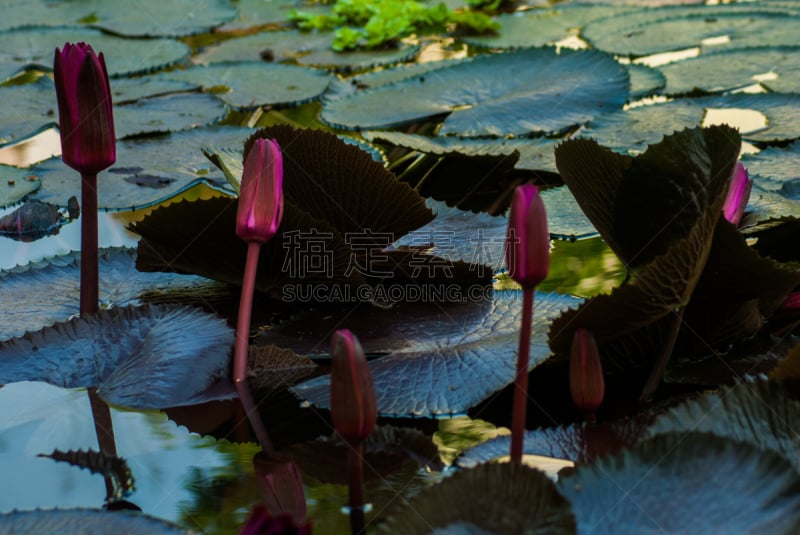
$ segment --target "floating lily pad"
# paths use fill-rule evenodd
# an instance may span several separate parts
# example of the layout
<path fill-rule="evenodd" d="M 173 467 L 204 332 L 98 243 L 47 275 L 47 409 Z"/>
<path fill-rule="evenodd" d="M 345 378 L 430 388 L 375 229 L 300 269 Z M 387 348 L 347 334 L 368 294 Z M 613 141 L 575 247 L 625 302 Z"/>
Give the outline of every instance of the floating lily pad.
<path fill-rule="evenodd" d="M 677 7 L 635 12 L 598 20 L 588 24 L 583 33 L 583 37 L 596 48 L 620 55 L 643 56 L 664 52 L 675 51 L 704 45 L 710 47 L 730 46 L 739 48 L 765 45 L 776 46 L 800 46 L 800 37 L 796 30 L 795 19 L 791 11 L 747 4 L 736 6 L 725 5 Z M 715 38 L 728 38 L 723 44 L 709 44 L 706 40 Z"/>
<path fill-rule="evenodd" d="M 536 9 L 499 15 L 494 19 L 501 24 L 496 36 L 471 36 L 461 39 L 471 45 L 488 48 L 519 48 L 539 46 L 554 43 L 566 38 L 592 20 L 615 16 L 638 9 L 633 6 L 605 5 L 562 5 L 541 9 Z"/>
<path fill-rule="evenodd" d="M 110 84 L 112 99 L 115 105 L 123 104 L 135 101 L 144 98 L 187 92 L 196 89 L 200 89 L 198 85 L 187 82 L 183 82 L 165 78 L 170 73 L 165 73 L 159 75 L 139 77 L 135 78 L 118 78 L 113 80 Z M 117 120 L 115 127 L 121 126 Z"/>
<path fill-rule="evenodd" d="M 336 52 L 332 50 L 333 32 L 303 32 L 291 29 L 291 31 L 265 32 L 245 37 L 228 40 L 200 55 L 199 60 L 208 63 L 247 61 L 256 61 L 281 62 L 292 60 L 303 66 L 323 68 L 335 71 L 358 71 L 377 66 L 412 60 L 420 50 L 418 46 L 401 46 L 401 48 L 370 51 Z"/>
<path fill-rule="evenodd" d="M 18 268 L 10 272 L 0 272 L 4 292 L 0 292 L 0 307 L 9 312 L 0 326 L 0 339 L 8 339 L 72 317 L 79 312 L 80 262 L 78 252 L 51 258 L 47 261 Z M 165 290 L 173 288 L 196 288 L 206 281 L 199 277 L 165 274 L 141 273 L 135 269 L 135 249 L 110 248 L 101 250 L 99 254 L 100 300 L 104 307 L 139 304 L 141 293 L 151 290 Z"/>
<path fill-rule="evenodd" d="M 5 208 L 17 202 L 38 189 L 41 184 L 38 178 L 30 174 L 28 170 L 6 165 L 0 165 L 0 207 Z"/>
<path fill-rule="evenodd" d="M 171 79 L 191 82 L 215 93 L 217 97 L 236 108 L 246 110 L 268 105 L 273 106 L 284 106 L 300 104 L 319 98 L 331 81 L 327 72 L 290 65 L 249 62 L 194 67 L 181 71 L 177 70 L 165 75 Z"/>
<path fill-rule="evenodd" d="M 597 231 L 586 216 L 573 195 L 567 187 L 549 188 L 541 192 L 541 197 L 547 210 L 548 228 L 551 238 L 571 240 L 590 238 L 597 235 Z"/>
<path fill-rule="evenodd" d="M 141 99 L 123 106 L 114 106 L 113 110 L 116 134 L 118 139 L 135 135 L 170 132 L 200 127 L 219 122 L 226 116 L 228 110 L 224 103 L 212 95 L 191 93 L 159 96 Z"/>
<path fill-rule="evenodd" d="M 765 115 L 768 122 L 766 128 L 742 133 L 742 139 L 760 142 L 770 142 L 790 140 L 800 137 L 800 110 L 800 95 L 769 93 L 767 94 L 736 94 L 676 100 L 660 104 L 655 104 L 602 115 L 591 121 L 581 135 L 595 139 L 602 144 L 617 150 L 634 151 L 641 151 L 649 144 L 656 143 L 664 136 L 687 127 L 698 126 L 702 123 L 708 109 L 752 109 Z"/>
<path fill-rule="evenodd" d="M 0 74 L 0 78 L 7 79 L 25 68 L 32 67 L 47 71 L 52 70 L 55 47 L 63 47 L 66 42 L 89 42 L 95 51 L 104 54 L 109 76 L 117 76 L 139 74 L 165 67 L 176 63 L 189 54 L 189 47 L 179 41 L 168 39 L 144 39 L 132 40 L 106 34 L 97 30 L 78 28 L 24 28 L 0 33 Z"/>
<path fill-rule="evenodd" d="M 45 129 L 56 125 L 58 121 L 57 103 L 54 83 L 48 77 L 43 77 L 33 83 L 20 86 L 8 86 L 0 87 L 0 146 L 8 145 L 24 140 Z"/>
<path fill-rule="evenodd" d="M 755 175 L 754 180 L 765 189 L 778 191 L 784 195 L 795 200 L 800 200 L 800 140 L 785 147 L 769 147 L 756 154 L 746 155 L 741 159 L 751 176 Z"/>
<path fill-rule="evenodd" d="M 523 455 L 536 455 L 570 460 L 578 464 L 588 464 L 600 458 L 634 446 L 644 435 L 653 418 L 649 416 L 642 416 L 634 419 L 629 418 L 596 424 L 575 424 L 550 428 L 542 428 L 525 432 Z M 494 438 L 465 451 L 455 460 L 458 466 L 468 468 L 508 455 L 510 450 L 511 437 L 507 435 Z"/>
<path fill-rule="evenodd" d="M 85 508 L 87 509 L 66 509 L 23 511 L 16 511 L 0 514 L 0 522 L 5 533 L 59 533 L 65 535 L 81 535 L 87 533 L 113 532 L 131 535 L 188 535 L 189 533 L 178 526 L 144 514 L 127 511 L 113 511 Z"/>
<path fill-rule="evenodd" d="M 514 380 L 521 313 L 521 293 L 512 291 L 496 292 L 489 311 L 476 323 L 465 324 L 456 317 L 447 315 L 442 319 L 449 324 L 449 329 L 444 336 L 429 343 L 417 343 L 408 348 L 371 362 L 369 366 L 374 381 L 378 411 L 382 414 L 395 416 L 450 417 L 457 414 L 462 414 Z M 530 363 L 531 370 L 550 355 L 545 332 L 548 324 L 564 310 L 581 302 L 575 298 L 553 294 L 538 294 L 535 308 Z M 328 375 L 295 386 L 292 390 L 297 396 L 323 408 L 329 407 L 330 386 Z M 354 330 L 365 343 L 369 338 Z"/>
<path fill-rule="evenodd" d="M 660 68 L 667 80 L 666 92 L 670 94 L 688 93 L 697 90 L 713 93 L 731 90 L 759 83 L 775 92 L 800 92 L 800 48 L 780 47 L 755 48 L 728 50 L 707 54 L 662 66 Z"/>
<path fill-rule="evenodd" d="M 732 387 L 724 387 L 718 392 L 710 392 L 676 407 L 659 417 L 648 432 L 649 437 L 665 433 L 694 430 L 749 444 L 762 450 L 774 452 L 786 458 L 796 469 L 800 469 L 800 438 L 796 431 L 800 422 L 800 401 L 797 381 L 758 381 L 738 384 Z"/>
<path fill-rule="evenodd" d="M 639 64 L 628 64 L 626 66 L 629 72 L 631 89 L 630 90 L 630 96 L 631 100 L 639 99 L 653 95 L 665 87 L 666 81 L 664 74 L 658 69 Z"/>
<path fill-rule="evenodd" d="M 575 521 L 569 506 L 550 479 L 541 472 L 517 463 L 484 465 L 459 472 L 422 492 L 380 526 L 382 533 L 414 535 L 449 533 L 468 534 L 500 533 L 512 535 L 531 535 L 539 533 L 558 535 L 575 534 Z"/>
<path fill-rule="evenodd" d="M 12 212 L 0 218 L 0 235 L 22 242 L 31 242 L 46 236 L 58 234 L 60 227 L 69 221 L 57 206 L 33 200 L 27 202 Z"/>
<path fill-rule="evenodd" d="M 759 451 L 754 447 L 702 433 L 676 433 L 659 437 L 643 443 L 635 448 L 577 469 L 574 475 L 560 480 L 559 489 L 571 503 L 580 533 L 623 535 L 649 533 L 760 533 L 789 534 L 794 532 L 800 519 L 800 484 L 797 473 L 785 459 L 773 453 Z"/>
<path fill-rule="evenodd" d="M 240 147 L 253 130 L 245 128 L 225 126 L 194 129 L 165 136 L 117 141 L 117 162 L 98 176 L 98 204 L 101 209 L 112 210 L 127 210 L 152 206 L 200 183 L 233 193 L 223 174 L 202 154 L 201 147 L 210 144 L 221 147 Z M 80 177 L 58 157 L 44 161 L 30 168 L 28 172 L 42 180 L 43 186 L 36 194 L 37 199 L 66 207 L 68 199 L 79 191 Z"/>
<path fill-rule="evenodd" d="M 240 30 L 268 24 L 278 25 L 287 24 L 287 17 L 292 9 L 299 9 L 305 12 L 312 12 L 320 14 L 329 14 L 332 6 L 318 3 L 299 5 L 295 2 L 283 0 L 238 0 L 236 4 L 238 14 L 235 19 L 223 25 L 220 29 L 221 31 Z"/>
<path fill-rule="evenodd" d="M 608 55 L 594 51 L 556 50 L 552 48 L 536 48 L 481 56 L 460 61 L 420 76 L 335 99 L 325 104 L 321 118 L 330 124 L 346 128 L 385 128 L 431 119 L 444 114 L 448 115 L 440 129 L 440 134 L 456 134 L 470 137 L 559 131 L 567 127 L 586 122 L 596 114 L 621 107 L 628 97 L 628 72 Z M 407 98 L 410 91 L 415 95 L 413 99 Z"/>
<path fill-rule="evenodd" d="M 139 409 L 156 409 L 196 403 L 203 393 L 228 376 L 234 334 L 222 319 L 189 307 L 172 307 L 144 305 L 139 307 L 114 308 L 64 322 L 0 343 L 0 384 L 27 381 L 41 381 L 66 388 L 98 387 L 98 394 L 110 403 Z"/>

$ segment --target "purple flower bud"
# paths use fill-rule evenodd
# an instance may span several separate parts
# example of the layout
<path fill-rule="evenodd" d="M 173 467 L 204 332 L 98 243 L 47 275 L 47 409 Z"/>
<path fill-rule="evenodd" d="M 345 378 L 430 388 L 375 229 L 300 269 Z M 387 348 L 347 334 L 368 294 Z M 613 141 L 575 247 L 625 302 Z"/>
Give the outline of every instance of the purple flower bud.
<path fill-rule="evenodd" d="M 509 215 L 506 242 L 506 261 L 510 277 L 525 288 L 532 288 L 539 284 L 548 274 L 550 255 L 550 244 L 545 207 L 536 187 L 529 184 L 525 184 L 516 188 L 513 197 Z"/>
<path fill-rule="evenodd" d="M 283 215 L 283 165 L 281 151 L 277 141 L 260 138 L 253 143 L 245 159 L 238 204 L 236 223 L 236 233 L 242 240 L 266 242 L 276 235 Z"/>
<path fill-rule="evenodd" d="M 62 159 L 69 166 L 82 173 L 95 174 L 113 164 L 116 157 L 114 127 L 111 96 L 108 76 L 103 54 L 97 56 L 90 45 L 83 43 L 74 44 L 66 43 L 62 51 L 56 48 L 54 63 L 54 78 L 56 89 L 59 113 L 59 125 L 62 149 Z"/>
<path fill-rule="evenodd" d="M 586 416 L 587 421 L 593 422 L 595 412 L 603 402 L 605 386 L 602 364 L 596 342 L 593 336 L 585 328 L 579 328 L 575 331 L 572 343 L 569 368 L 570 390 L 574 403 Z"/>
<path fill-rule="evenodd" d="M 746 169 L 743 164 L 739 162 L 736 165 L 723 206 L 723 212 L 725 219 L 735 225 L 739 225 L 749 198 L 753 182 L 749 177 Z"/>
<path fill-rule="evenodd" d="M 332 339 L 331 402 L 332 419 L 335 429 L 343 439 L 351 443 L 360 443 L 373 431 L 377 420 L 377 409 L 373 383 L 365 355 L 357 339 L 349 330 L 343 329 L 335 332 Z"/>

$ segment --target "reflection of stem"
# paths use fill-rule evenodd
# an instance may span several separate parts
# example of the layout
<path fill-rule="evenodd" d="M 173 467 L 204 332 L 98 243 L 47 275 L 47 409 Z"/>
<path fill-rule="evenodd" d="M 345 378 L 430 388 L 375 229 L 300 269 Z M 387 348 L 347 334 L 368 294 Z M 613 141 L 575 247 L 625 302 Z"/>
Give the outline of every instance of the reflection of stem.
<path fill-rule="evenodd" d="M 682 322 L 684 314 L 685 306 L 674 313 L 672 324 L 667 337 L 656 360 L 640 397 L 641 402 L 647 401 L 654 393 L 660 383 L 671 355 L 673 351 Z"/>
<path fill-rule="evenodd" d="M 256 275 L 261 243 L 257 241 L 249 241 L 242 287 L 236 333 L 236 339 L 234 355 L 234 382 L 241 402 L 258 440 L 265 453 L 272 452 L 271 442 L 265 427 L 262 421 L 247 382 L 248 340 L 251 322 L 252 306 Z"/>
<path fill-rule="evenodd" d="M 510 456 L 511 462 L 521 462 L 522 458 L 526 416 L 529 354 L 532 325 L 532 317 L 534 301 L 534 287 L 523 288 L 522 316 L 515 381 L 512 418 L 512 432 Z"/>
<path fill-rule="evenodd" d="M 97 191 L 97 174 L 81 173 L 81 252 L 80 275 L 80 316 L 97 313 L 99 307 L 98 243 L 98 214 Z M 89 397 L 98 444 L 101 452 L 110 456 L 117 456 L 113 426 L 110 409 L 103 399 L 99 397 L 95 388 L 89 388 Z M 110 476 L 105 475 L 106 501 L 113 499 L 115 492 L 114 484 Z"/>
<path fill-rule="evenodd" d="M 96 313 L 98 309 L 99 294 L 98 285 L 98 239 L 97 178 L 96 174 L 81 173 L 82 182 L 81 195 L 81 254 L 80 277 L 80 315 Z"/>
<path fill-rule="evenodd" d="M 348 460 L 349 478 L 349 502 L 351 530 L 353 535 L 358 535 L 365 532 L 363 481 L 363 441 L 356 444 L 352 443 L 348 444 L 349 448 Z"/>

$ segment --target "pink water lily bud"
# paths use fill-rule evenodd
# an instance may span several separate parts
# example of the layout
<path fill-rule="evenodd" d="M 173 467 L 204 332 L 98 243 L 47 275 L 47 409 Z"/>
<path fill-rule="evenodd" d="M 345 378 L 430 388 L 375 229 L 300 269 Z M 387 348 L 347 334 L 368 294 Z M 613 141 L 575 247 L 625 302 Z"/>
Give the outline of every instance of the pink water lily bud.
<path fill-rule="evenodd" d="M 302 477 L 297 466 L 290 458 L 275 454 L 267 455 L 262 452 L 254 457 L 253 462 L 254 470 L 267 510 L 274 514 L 280 513 L 289 515 L 298 523 L 304 522 L 307 514 L 307 509 Z"/>
<path fill-rule="evenodd" d="M 112 102 L 108 76 L 103 54 L 96 55 L 91 46 L 83 42 L 75 44 L 66 43 L 61 51 L 56 47 L 54 63 L 54 75 L 59 113 L 59 127 L 61 139 L 63 161 L 72 168 L 82 173 L 95 174 L 113 164 L 116 157 Z"/>
<path fill-rule="evenodd" d="M 594 413 L 601 405 L 604 399 L 605 381 L 599 351 L 594 337 L 584 328 L 578 328 L 575 332 L 572 343 L 569 368 L 570 390 L 575 405 L 583 412 L 590 423 L 594 422 Z"/>
<path fill-rule="evenodd" d="M 281 150 L 276 140 L 262 138 L 255 140 L 246 156 L 239 195 L 236 223 L 236 233 L 242 240 L 266 242 L 275 236 L 283 216 L 283 164 Z"/>
<path fill-rule="evenodd" d="M 547 224 L 547 217 L 545 207 L 536 187 L 529 184 L 525 184 L 516 188 L 513 197 L 509 214 L 506 241 L 506 263 L 509 270 L 509 276 L 517 282 L 524 288 L 533 288 L 545 279 L 548 273 L 550 256 L 550 242 Z"/>
<path fill-rule="evenodd" d="M 264 506 L 259 504 L 254 507 L 250 516 L 240 532 L 240 535 L 311 535 L 312 531 L 309 523 L 296 524 L 290 515 L 286 514 L 271 515 Z"/>
<path fill-rule="evenodd" d="M 743 164 L 739 162 L 736 165 L 730 185 L 723 206 L 723 212 L 725 219 L 733 224 L 738 226 L 741 220 L 748 202 L 753 183 L 749 177 L 746 169 Z"/>
<path fill-rule="evenodd" d="M 800 291 L 796 291 L 789 294 L 779 308 L 780 311 L 795 314 L 800 314 Z"/>
<path fill-rule="evenodd" d="M 343 439 L 351 443 L 360 443 L 370 434 L 375 427 L 377 419 L 377 409 L 373 383 L 365 356 L 358 340 L 349 330 L 343 329 L 335 332 L 332 338 L 331 401 L 332 418 L 335 429 Z"/>

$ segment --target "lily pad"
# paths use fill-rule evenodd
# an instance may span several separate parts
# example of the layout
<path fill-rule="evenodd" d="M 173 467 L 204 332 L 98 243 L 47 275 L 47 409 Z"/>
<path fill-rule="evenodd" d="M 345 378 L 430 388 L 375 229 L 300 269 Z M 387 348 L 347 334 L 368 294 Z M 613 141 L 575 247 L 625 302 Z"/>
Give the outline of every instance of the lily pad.
<path fill-rule="evenodd" d="M 658 418 L 648 432 L 649 437 L 673 432 L 698 431 L 749 444 L 763 450 L 780 454 L 790 462 L 796 470 L 800 470 L 800 438 L 796 431 L 800 421 L 800 399 L 798 395 L 798 381 L 758 381 L 741 383 L 732 387 L 723 387 L 720 391 L 707 393 L 674 408 Z"/>
<path fill-rule="evenodd" d="M 208 144 L 223 147 L 239 147 L 253 131 L 246 128 L 226 126 L 194 129 L 165 136 L 117 141 L 117 163 L 100 174 L 98 182 L 98 204 L 101 209 L 112 210 L 130 210 L 153 206 L 200 183 L 232 193 L 232 189 L 222 173 L 206 159 L 200 148 Z M 43 186 L 35 195 L 38 200 L 66 206 L 68 199 L 79 191 L 80 177 L 59 158 L 51 158 L 32 167 L 27 171 L 42 180 Z"/>
<path fill-rule="evenodd" d="M 57 206 L 39 202 L 34 200 L 27 202 L 12 212 L 0 218 L 0 235 L 22 242 L 31 242 L 46 236 L 58 234 L 60 227 L 70 221 Z"/>
<path fill-rule="evenodd" d="M 369 363 L 374 383 L 379 413 L 386 416 L 450 417 L 462 414 L 511 382 L 514 378 L 521 312 L 521 293 L 513 291 L 496 292 L 489 311 L 476 323 L 455 323 L 459 329 L 454 332 L 454 316 L 441 318 L 449 324 L 449 329 L 444 336 L 428 343 L 418 343 Z M 550 355 L 546 340 L 546 327 L 558 314 L 581 301 L 575 298 L 553 294 L 538 294 L 535 307 L 530 362 L 531 370 Z M 321 408 L 328 408 L 330 391 L 328 375 L 295 386 L 292 390 L 297 396 Z M 363 342 L 369 339 L 357 332 Z"/>
<path fill-rule="evenodd" d="M 0 86 L 0 146 L 8 145 L 22 141 L 43 130 L 57 125 L 58 117 L 55 84 L 48 77 L 43 77 L 33 83 L 20 86 Z"/>
<path fill-rule="evenodd" d="M 253 109 L 262 106 L 289 106 L 311 101 L 319 98 L 331 81 L 327 72 L 290 65 L 249 62 L 247 63 L 230 63 L 207 66 L 199 66 L 180 71 L 173 71 L 165 76 L 171 79 L 189 82 L 201 86 L 204 90 L 214 92 L 216 96 L 235 108 L 242 110 Z"/>
<path fill-rule="evenodd" d="M 0 78 L 7 79 L 24 69 L 32 67 L 46 71 L 52 71 L 54 50 L 68 42 L 89 42 L 96 52 L 104 54 L 108 70 L 109 76 L 118 76 L 140 74 L 175 64 L 189 54 L 190 50 L 188 46 L 178 41 L 164 38 L 134 40 L 117 37 L 87 28 L 24 28 L 0 33 L 0 74 Z"/>
<path fill-rule="evenodd" d="M 0 272 L 4 292 L 0 292 L 0 307 L 10 312 L 0 326 L 0 339 L 9 339 L 71 317 L 79 313 L 80 273 L 80 253 L 72 253 L 51 258 L 44 262 L 24 266 L 11 271 Z M 99 251 L 100 301 L 104 307 L 133 305 L 141 303 L 140 297 L 143 292 L 154 290 L 162 291 L 175 288 L 196 288 L 207 281 L 199 277 L 137 272 L 135 265 L 135 249 L 110 248 Z"/>
<path fill-rule="evenodd" d="M 658 69 L 639 64 L 628 64 L 626 66 L 629 72 L 631 89 L 630 90 L 630 99 L 633 100 L 650 96 L 660 91 L 665 87 L 666 81 L 664 74 Z"/>
<path fill-rule="evenodd" d="M 419 51 L 418 46 L 404 46 L 394 49 L 367 51 L 357 51 L 341 53 L 332 50 L 333 32 L 305 32 L 292 30 L 264 32 L 244 37 L 227 40 L 216 47 L 211 48 L 199 56 L 198 60 L 207 63 L 250 61 L 284 62 L 290 60 L 295 61 L 302 66 L 323 68 L 338 72 L 357 71 L 365 70 L 376 66 L 387 65 L 413 59 Z"/>
<path fill-rule="evenodd" d="M 710 93 L 727 91 L 759 83 L 773 92 L 800 92 L 800 48 L 780 47 L 753 48 L 728 50 L 706 54 L 659 67 L 667 81 L 666 93 L 671 94 L 689 93 L 697 90 Z"/>
<path fill-rule="evenodd" d="M 113 80 L 110 84 L 111 93 L 113 102 L 117 105 L 129 103 L 144 98 L 160 96 L 191 91 L 200 88 L 195 84 L 168 79 L 166 77 L 170 73 L 163 73 L 158 75 L 147 76 L 132 78 L 118 78 Z M 118 120 L 114 127 L 120 127 Z"/>
<path fill-rule="evenodd" d="M 552 239 L 572 240 L 590 238 L 597 235 L 597 231 L 586 216 L 573 195 L 567 187 L 548 188 L 540 193 L 547 209 L 548 229 Z"/>
<path fill-rule="evenodd" d="M 143 305 L 139 307 L 116 308 L 85 317 L 76 318 L 0 343 L 0 384 L 27 381 L 41 381 L 66 388 L 98 387 L 98 394 L 109 403 L 140 409 L 156 409 L 196 403 L 203 393 L 228 376 L 233 332 L 222 319 L 193 308 Z"/>
<path fill-rule="evenodd" d="M 543 9 L 535 9 L 507 14 L 500 14 L 494 19 L 501 24 L 496 36 L 470 36 L 461 39 L 471 45 L 487 48 L 498 48 L 505 49 L 541 46 L 565 39 L 592 20 L 608 17 L 614 17 L 640 8 L 632 6 L 584 4 L 586 5 L 560 5 Z"/>
<path fill-rule="evenodd" d="M 114 106 L 115 129 L 118 139 L 136 135 L 171 132 L 199 127 L 220 122 L 226 115 L 228 110 L 223 102 L 211 95 L 203 94 L 180 94 L 153 97 L 139 100 L 135 102 L 120 106 Z"/>
<path fill-rule="evenodd" d="M 542 428 L 525 432 L 523 455 L 536 455 L 570 460 L 578 464 L 589 464 L 600 458 L 633 446 L 644 436 L 648 426 L 654 419 L 650 416 L 643 416 L 636 418 L 629 418 L 596 424 L 575 424 L 550 428 Z M 511 437 L 507 435 L 494 438 L 465 451 L 455 460 L 458 466 L 468 468 L 508 455 L 510 450 Z"/>
<path fill-rule="evenodd" d="M 751 176 L 755 174 L 754 181 L 765 189 L 775 191 L 795 200 L 800 200 L 800 140 L 783 147 L 769 147 L 756 154 L 742 156 L 742 161 L 746 166 Z"/>
<path fill-rule="evenodd" d="M 64 535 L 78 535 L 111 531 L 131 535 L 188 535 L 189 533 L 178 526 L 144 514 L 127 511 L 113 511 L 85 508 L 87 509 L 67 509 L 20 511 L 0 514 L 0 522 L 5 533 L 60 533 Z"/>
<path fill-rule="evenodd" d="M 714 6 L 692 6 L 652 10 L 648 13 L 634 12 L 592 22 L 585 29 L 583 36 L 592 46 L 615 54 L 627 56 L 645 56 L 663 52 L 676 51 L 703 45 L 707 48 L 725 46 L 741 48 L 766 45 L 775 46 L 800 46 L 800 37 L 797 33 L 793 13 L 783 9 L 744 4 L 737 6 L 720 5 Z M 706 41 L 715 38 L 728 38 L 721 44 L 713 44 Z"/>
<path fill-rule="evenodd" d="M 602 112 L 620 108 L 627 98 L 629 81 L 627 71 L 609 56 L 596 51 L 556 50 L 552 48 L 535 48 L 475 57 L 396 83 L 367 90 L 330 101 L 323 108 L 322 119 L 332 125 L 347 128 L 387 128 L 431 119 L 447 114 L 439 134 L 456 134 L 469 137 L 484 136 L 522 135 L 534 132 L 552 132 L 585 122 Z M 407 98 L 409 91 L 413 91 L 414 99 Z"/>
<path fill-rule="evenodd" d="M 663 435 L 617 455 L 601 459 L 591 465 L 577 468 L 575 474 L 558 482 L 559 490 L 571 503 L 580 533 L 611 534 L 620 535 L 650 533 L 693 533 L 710 532 L 791 534 L 800 520 L 800 484 L 797 473 L 785 459 L 773 453 L 759 451 L 754 447 L 702 433 L 687 433 Z"/>
<path fill-rule="evenodd" d="M 295 2 L 283 0 L 238 0 L 236 4 L 238 13 L 235 19 L 223 25 L 219 30 L 223 31 L 240 30 L 268 24 L 275 25 L 287 25 L 287 17 L 292 9 L 299 9 Z M 302 11 L 323 14 L 328 14 L 332 11 L 330 5 L 314 3 L 300 6 Z"/>
<path fill-rule="evenodd" d="M 499 533 L 514 535 L 531 535 L 542 533 L 557 535 L 575 534 L 575 520 L 568 504 L 560 494 L 553 483 L 542 472 L 516 463 L 482 465 L 470 470 L 461 471 L 426 490 L 411 500 L 381 525 L 381 533 L 416 535 L 448 533 L 470 534 Z"/>
<path fill-rule="evenodd" d="M 41 183 L 38 178 L 30 174 L 28 170 L 6 165 L 0 165 L 0 208 L 5 208 L 19 201 L 34 192 L 40 187 Z"/>

